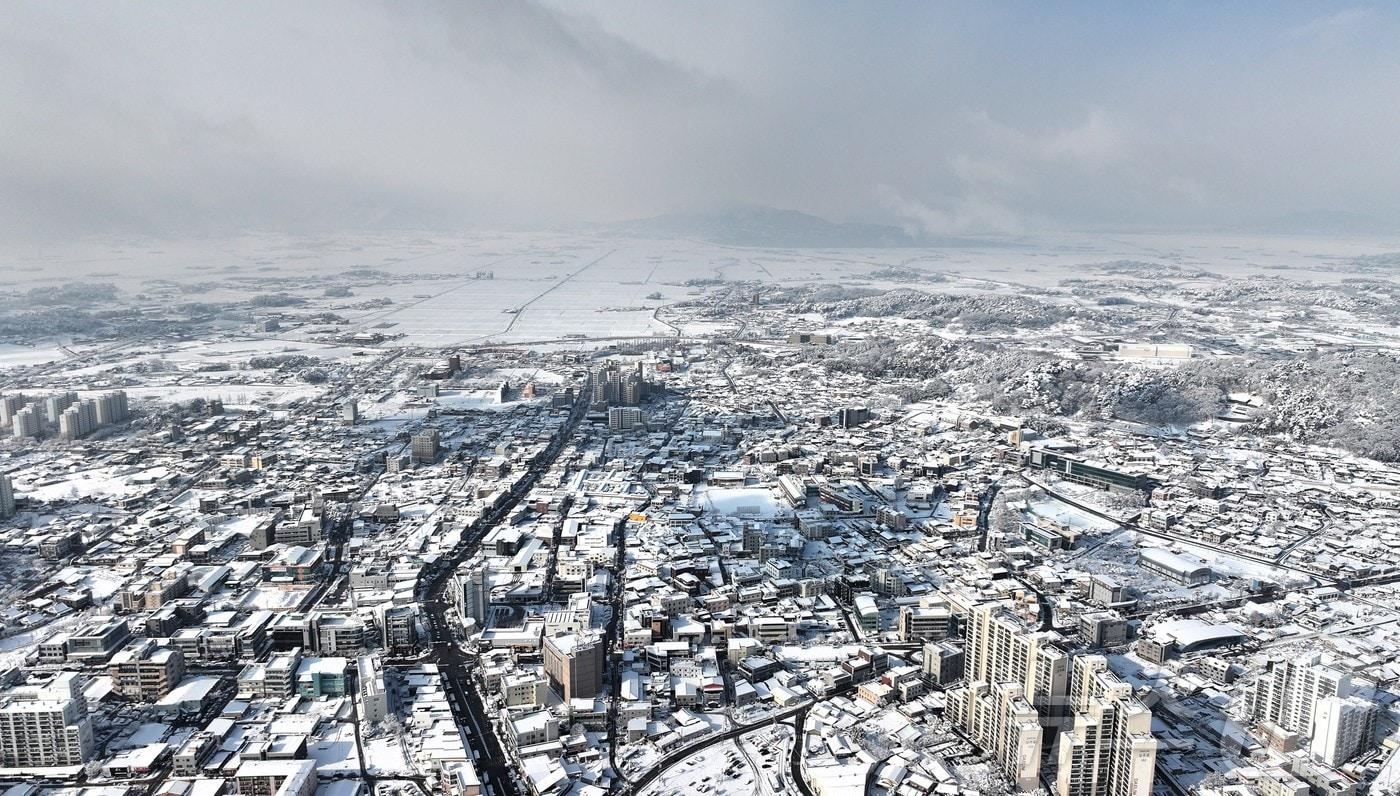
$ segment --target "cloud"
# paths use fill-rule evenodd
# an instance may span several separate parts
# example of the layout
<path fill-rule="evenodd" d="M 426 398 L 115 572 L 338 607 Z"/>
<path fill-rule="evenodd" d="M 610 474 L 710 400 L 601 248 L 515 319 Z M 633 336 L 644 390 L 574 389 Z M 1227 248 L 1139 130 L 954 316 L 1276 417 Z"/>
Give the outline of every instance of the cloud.
<path fill-rule="evenodd" d="M 859 7 L 719 0 L 699 6 L 635 0 L 585 6 L 545 0 L 392 3 L 376 0 L 154 5 L 120 1 L 82 7 L 20 0 L 0 20 L 0 237 L 63 236 L 98 233 L 209 234 L 248 228 L 319 230 L 390 224 L 451 228 L 496 224 L 572 224 L 746 204 L 794 208 L 840 220 L 899 221 L 937 232 L 1018 232 L 1050 227 L 1218 225 L 1302 209 L 1336 208 L 1400 219 L 1400 64 L 1391 45 L 1400 28 L 1395 9 L 1314 6 L 1257 12 L 1197 9 L 1186 20 L 1170 7 L 1142 6 L 1112 14 L 1089 6 L 1054 9 L 1008 5 Z"/>

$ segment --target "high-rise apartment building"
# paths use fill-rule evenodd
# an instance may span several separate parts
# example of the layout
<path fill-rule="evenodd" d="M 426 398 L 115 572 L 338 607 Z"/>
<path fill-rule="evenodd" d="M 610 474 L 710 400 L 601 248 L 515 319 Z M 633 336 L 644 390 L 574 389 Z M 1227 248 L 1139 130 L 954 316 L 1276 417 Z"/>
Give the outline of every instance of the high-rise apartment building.
<path fill-rule="evenodd" d="M 23 408 L 14 413 L 11 424 L 14 439 L 21 439 L 38 437 L 42 429 L 41 418 L 35 407 L 31 405 Z"/>
<path fill-rule="evenodd" d="M 1073 712 L 1072 728 L 1060 737 L 1056 787 L 1057 796 L 1152 796 L 1157 744 L 1151 733 L 1152 714 L 1135 696 L 1130 685 L 1122 681 L 1109 670 L 1106 658 L 1094 654 L 1074 658 L 1070 689 L 1070 706 Z"/>
<path fill-rule="evenodd" d="M 46 421 L 51 424 L 57 424 L 65 410 L 78 401 L 78 395 L 73 392 L 68 392 L 49 396 L 44 400 L 45 416 Z"/>
<path fill-rule="evenodd" d="M 645 419 L 641 409 L 629 406 L 615 406 L 608 409 L 608 425 L 610 430 L 617 431 L 626 431 L 635 429 L 644 425 Z"/>
<path fill-rule="evenodd" d="M 98 426 L 102 426 L 124 422 L 129 418 L 127 394 L 123 391 L 113 391 L 99 396 L 96 400 L 96 420 Z"/>
<path fill-rule="evenodd" d="M 1374 704 L 1364 699 L 1353 696 L 1332 696 L 1319 700 L 1314 709 L 1312 737 L 1309 751 L 1313 757 L 1330 766 L 1339 767 L 1372 745 L 1376 717 Z"/>
<path fill-rule="evenodd" d="M 1283 731 L 1308 735 L 1312 733 L 1314 710 L 1318 703 L 1330 697 L 1350 695 L 1352 689 L 1349 675 L 1335 667 L 1323 665 L 1319 654 L 1313 653 L 1298 658 L 1270 660 L 1266 671 L 1260 675 L 1246 692 L 1245 702 L 1248 715 L 1255 723 L 1272 725 Z"/>
<path fill-rule="evenodd" d="M 60 438 L 66 441 L 71 441 L 81 438 L 83 434 L 81 427 L 81 411 L 79 407 L 73 406 L 68 408 L 61 414 L 58 422 Z"/>
<path fill-rule="evenodd" d="M 5 428 L 11 428 L 14 415 L 27 404 L 24 396 L 19 394 L 0 395 L 0 427 Z"/>
<path fill-rule="evenodd" d="M 13 487 L 13 482 L 10 476 L 4 473 L 0 473 L 0 519 L 5 519 L 14 515 L 16 511 L 16 502 Z"/>
<path fill-rule="evenodd" d="M 1011 682 L 989 684 L 980 680 L 947 691 L 946 718 L 964 728 L 970 738 L 990 754 L 1009 781 L 1020 792 L 1034 791 L 1038 786 L 1043 733 L 1038 712 L 1026 697 L 1026 692 L 1020 684 Z"/>
<path fill-rule="evenodd" d="M 1061 698 L 1066 694 L 1069 659 L 1067 653 L 1057 645 L 1061 637 L 1050 631 L 1036 631 L 998 602 L 986 602 L 972 606 L 970 612 L 964 650 L 966 679 L 973 682 L 998 683 L 1017 683 L 1022 686 L 1027 699 L 1048 718 L 1060 714 Z"/>
<path fill-rule="evenodd" d="M 16 769 L 82 765 L 93 757 L 95 748 L 92 726 L 86 712 L 86 702 L 82 692 L 80 674 L 65 671 L 42 687 L 19 687 L 0 695 L 0 767 Z"/>
<path fill-rule="evenodd" d="M 619 399 L 622 404 L 633 406 L 640 404 L 645 396 L 646 383 L 643 378 L 639 364 L 638 369 L 622 375 L 619 388 Z"/>

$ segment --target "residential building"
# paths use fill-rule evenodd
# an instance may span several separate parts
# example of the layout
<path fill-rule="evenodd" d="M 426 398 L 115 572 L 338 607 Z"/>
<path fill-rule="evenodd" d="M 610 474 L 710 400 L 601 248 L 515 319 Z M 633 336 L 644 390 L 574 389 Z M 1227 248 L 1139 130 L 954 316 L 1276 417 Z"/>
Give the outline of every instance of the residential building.
<path fill-rule="evenodd" d="M 635 429 L 644 425 L 644 414 L 640 408 L 629 406 L 615 406 L 608 409 L 608 428 L 613 431 L 626 431 Z"/>
<path fill-rule="evenodd" d="M 1039 710 L 1053 714 L 1058 711 L 1060 699 L 1066 692 L 1068 672 L 1068 655 L 1057 645 L 1061 638 L 1052 632 L 1035 630 L 997 602 L 986 602 L 972 606 L 970 610 L 964 650 L 966 677 L 969 681 L 992 683 L 1020 683 L 1028 700 Z"/>
<path fill-rule="evenodd" d="M 12 479 L 8 474 L 0 473 L 0 520 L 6 519 L 12 516 L 16 513 L 16 502 Z"/>
<path fill-rule="evenodd" d="M 21 439 L 38 437 L 42 429 L 41 416 L 34 406 L 27 406 L 14 414 L 12 421 L 12 430 L 14 439 Z"/>
<path fill-rule="evenodd" d="M 177 649 L 159 644 L 154 639 L 142 639 L 132 643 L 114 655 L 108 665 L 108 674 L 112 677 L 113 689 L 118 693 L 137 701 L 153 703 L 161 699 L 183 678 L 185 670 L 183 654 Z"/>
<path fill-rule="evenodd" d="M 64 672 L 44 686 L 15 688 L 0 695 L 0 767 L 14 769 L 29 769 L 58 766 L 79 766 L 92 759 L 95 753 L 95 742 L 82 691 L 81 677 L 77 673 Z"/>
<path fill-rule="evenodd" d="M 1330 766 L 1339 767 L 1349 761 L 1359 752 L 1372 746 L 1376 714 L 1375 707 L 1370 701 L 1354 696 L 1343 697 L 1333 695 L 1319 700 L 1315 706 L 1310 751 L 1313 757 Z"/>
<path fill-rule="evenodd" d="M 953 723 L 963 727 L 971 738 L 989 754 L 1012 785 L 1020 792 L 1032 792 L 1038 787 L 1043 731 L 1037 711 L 1027 699 L 1024 686 L 1011 682 L 991 684 L 977 681 L 947 691 L 946 717 Z"/>
<path fill-rule="evenodd" d="M 1284 731 L 1306 735 L 1311 735 L 1315 708 L 1321 701 L 1331 697 L 1348 696 L 1352 689 L 1349 675 L 1336 667 L 1322 665 L 1320 653 L 1311 653 L 1298 658 L 1288 659 L 1275 659 L 1268 662 L 1266 671 L 1258 677 L 1245 693 L 1245 705 L 1247 716 L 1259 725 L 1270 725 Z"/>
<path fill-rule="evenodd" d="M 1073 719 L 1071 729 L 1060 737 L 1056 787 L 1057 796 L 1151 796 L 1154 782 L 1157 742 L 1151 734 L 1152 714 L 1134 695 L 1132 689 L 1109 670 L 1106 657 L 1085 654 L 1074 659 L 1070 690 Z"/>

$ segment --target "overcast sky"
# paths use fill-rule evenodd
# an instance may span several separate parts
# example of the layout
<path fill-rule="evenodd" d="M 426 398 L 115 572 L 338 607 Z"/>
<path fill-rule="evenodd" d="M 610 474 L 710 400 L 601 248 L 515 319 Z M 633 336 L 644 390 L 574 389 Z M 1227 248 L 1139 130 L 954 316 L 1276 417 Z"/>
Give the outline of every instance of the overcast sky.
<path fill-rule="evenodd" d="M 659 2 L 296 2 L 5 3 L 0 19 L 0 235 L 17 236 L 103 233 L 204 234 L 243 228 L 324 229 L 387 223 L 438 226 L 608 221 L 746 203 L 797 209 L 839 220 L 883 221 L 939 233 L 1230 225 L 1300 211 L 1337 210 L 1400 219 L 1400 6 L 1301 3 L 995 3 Z"/>

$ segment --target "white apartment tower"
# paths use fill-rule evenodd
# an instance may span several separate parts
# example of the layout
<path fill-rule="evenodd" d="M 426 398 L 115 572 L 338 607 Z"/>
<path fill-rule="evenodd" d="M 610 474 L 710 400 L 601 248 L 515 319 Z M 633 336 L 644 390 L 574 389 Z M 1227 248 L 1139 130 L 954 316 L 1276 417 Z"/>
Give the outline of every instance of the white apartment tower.
<path fill-rule="evenodd" d="M 86 705 L 77 673 L 65 672 L 46 685 L 38 688 L 20 687 L 0 695 L 0 767 L 22 769 L 45 767 L 82 765 L 93 757 L 95 744 L 91 724 L 86 714 Z"/>
<path fill-rule="evenodd" d="M 1157 743 L 1151 734 L 1152 713 L 1133 695 L 1132 689 L 1109 670 L 1106 658 L 1094 654 L 1074 658 L 1070 697 L 1074 715 L 1071 729 L 1060 738 L 1056 787 L 1057 796 L 1152 796 Z"/>
<path fill-rule="evenodd" d="M 14 439 L 25 439 L 39 436 L 41 429 L 41 417 L 34 406 L 27 406 L 14 413 L 12 421 L 12 430 Z"/>
<path fill-rule="evenodd" d="M 991 754 L 1004 774 L 1018 792 L 1031 792 L 1038 788 L 1043 732 L 1038 713 L 1027 699 L 1023 687 L 1016 683 L 990 684 L 978 681 L 947 691 L 946 715 L 950 722 L 962 726 L 976 743 Z"/>
<path fill-rule="evenodd" d="M 78 401 L 78 395 L 73 392 L 50 395 L 44 401 L 46 421 L 52 424 L 57 424 L 64 411 Z"/>
<path fill-rule="evenodd" d="M 1055 645 L 1059 638 L 1055 633 L 1033 630 L 998 602 L 986 602 L 971 607 L 964 651 L 966 677 L 969 682 L 1016 683 L 1022 686 L 1028 700 L 1040 711 L 1048 716 L 1057 714 L 1061 698 L 1066 692 L 1069 659 L 1065 651 Z"/>
<path fill-rule="evenodd" d="M 0 473 L 0 519 L 5 519 L 14 515 L 16 508 L 12 479 L 8 474 Z"/>
<path fill-rule="evenodd" d="M 14 415 L 25 406 L 26 402 L 24 396 L 19 394 L 12 394 L 8 395 L 0 395 L 0 427 L 7 428 L 11 427 Z"/>
<path fill-rule="evenodd" d="M 1249 718 L 1260 724 L 1271 724 L 1284 731 L 1308 735 L 1312 732 L 1315 706 L 1321 701 L 1330 697 L 1350 695 L 1352 689 L 1349 675 L 1337 668 L 1323 665 L 1319 653 L 1313 653 L 1298 658 L 1286 660 L 1278 659 L 1269 662 L 1267 671 L 1260 675 L 1246 693 L 1246 708 Z"/>
<path fill-rule="evenodd" d="M 1359 752 L 1371 746 L 1374 733 L 1375 719 L 1374 704 L 1359 697 L 1331 696 L 1319 701 L 1314 710 L 1314 720 L 1310 751 L 1313 757 L 1332 767 L 1338 767 L 1348 762 Z"/>

